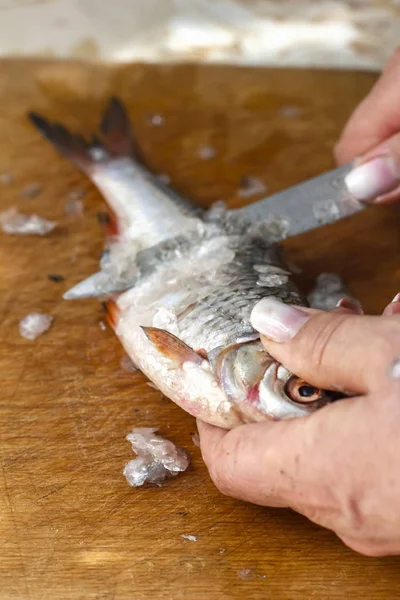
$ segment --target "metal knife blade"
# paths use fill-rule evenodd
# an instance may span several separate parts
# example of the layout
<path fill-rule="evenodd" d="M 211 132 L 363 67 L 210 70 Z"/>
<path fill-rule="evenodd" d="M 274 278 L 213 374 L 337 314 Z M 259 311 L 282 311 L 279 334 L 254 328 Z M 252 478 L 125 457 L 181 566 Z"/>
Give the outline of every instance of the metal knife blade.
<path fill-rule="evenodd" d="M 347 189 L 344 179 L 351 170 L 353 166 L 349 164 L 330 171 L 280 192 L 240 209 L 247 218 L 257 222 L 266 221 L 278 222 L 282 224 L 280 239 L 291 237 L 354 214 L 368 207 L 367 203 L 362 203 L 352 197 Z"/>

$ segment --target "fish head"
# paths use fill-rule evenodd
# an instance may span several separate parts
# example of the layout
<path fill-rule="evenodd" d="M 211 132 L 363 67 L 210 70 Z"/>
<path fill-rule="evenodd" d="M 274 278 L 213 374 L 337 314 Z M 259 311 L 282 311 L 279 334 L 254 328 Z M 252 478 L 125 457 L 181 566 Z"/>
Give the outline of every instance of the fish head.
<path fill-rule="evenodd" d="M 344 396 L 334 392 L 320 389 L 299 378 L 267 353 L 258 337 L 246 338 L 211 350 L 194 348 L 168 331 L 148 326 L 137 327 L 128 310 L 120 319 L 119 308 L 110 300 L 107 304 L 108 320 L 119 336 L 127 353 L 149 379 L 169 398 L 195 417 L 214 425 L 229 429 L 245 423 L 284 419 L 305 416 Z"/>
<path fill-rule="evenodd" d="M 240 408 L 250 421 L 268 418 L 279 420 L 307 415 L 344 396 L 336 392 L 320 389 L 298 377 L 277 361 L 265 351 L 260 341 L 256 340 L 231 346 L 219 352 L 214 361 L 214 371 L 219 383 L 232 403 Z"/>

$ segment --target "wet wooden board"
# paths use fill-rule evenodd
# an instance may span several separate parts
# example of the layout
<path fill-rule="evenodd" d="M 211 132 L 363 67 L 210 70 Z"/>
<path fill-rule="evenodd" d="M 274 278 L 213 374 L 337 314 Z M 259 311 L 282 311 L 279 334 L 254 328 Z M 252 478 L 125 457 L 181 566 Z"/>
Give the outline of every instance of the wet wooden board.
<path fill-rule="evenodd" d="M 196 430 L 194 420 L 148 385 L 142 374 L 123 371 L 119 365 L 124 352 L 111 331 L 100 328 L 104 317 L 100 304 L 90 300 L 77 303 L 62 301 L 63 291 L 95 270 L 103 241 L 95 216 L 103 205 L 98 193 L 82 175 L 55 153 L 26 122 L 25 111 L 35 109 L 88 133 L 96 126 L 100 110 L 110 94 L 118 94 L 127 102 L 145 158 L 155 171 L 169 174 L 175 189 L 205 205 L 221 198 L 236 207 L 245 202 L 236 193 L 243 175 L 260 176 L 272 193 L 333 166 L 332 147 L 348 115 L 374 82 L 372 74 L 272 70 L 187 66 L 166 67 L 134 66 L 115 69 L 74 64 L 8 61 L 0 64 L 0 173 L 10 174 L 14 182 L 0 185 L 1 210 L 12 206 L 59 221 L 60 227 L 46 238 L 0 236 L 0 352 L 1 370 L 0 427 L 2 474 L 0 478 L 0 586 L 2 599 L 116 599 L 265 599 L 393 599 L 398 594 L 399 560 L 364 558 L 345 548 L 335 536 L 288 510 L 264 509 L 221 496 L 212 485 L 190 434 Z M 318 272 L 329 270 L 341 273 L 369 312 L 378 313 L 400 288 L 398 208 L 376 209 L 286 243 L 291 256 L 303 270 L 300 281 L 307 290 Z M 159 426 L 161 432 L 190 451 L 194 457 L 190 471 L 159 488 L 130 489 L 122 475 L 123 466 L 133 456 L 125 437 L 134 426 Z M 34 310 L 54 315 L 53 329 L 33 343 L 18 335 L 19 319 Z M 65 217 L 64 206 L 71 192 L 85 190 L 83 217 Z M 21 189 L 36 182 L 43 188 L 36 198 L 20 197 Z M 200 160 L 199 149 L 210 144 L 216 151 L 215 160 Z M 66 282 L 49 282 L 47 274 L 62 274 Z M 151 123 L 152 114 L 162 114 L 164 121 L 159 127 Z M 196 543 L 181 538 L 181 533 L 199 536 Z"/>

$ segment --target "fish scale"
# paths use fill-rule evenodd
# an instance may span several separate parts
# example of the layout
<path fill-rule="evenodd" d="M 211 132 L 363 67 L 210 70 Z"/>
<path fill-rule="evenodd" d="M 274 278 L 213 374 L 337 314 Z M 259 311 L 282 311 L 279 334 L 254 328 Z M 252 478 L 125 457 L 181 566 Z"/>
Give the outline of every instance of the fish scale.
<path fill-rule="evenodd" d="M 290 301 L 295 304 L 306 304 L 304 297 L 297 291 L 293 284 L 287 284 L 283 286 L 274 286 L 264 289 L 256 284 L 260 275 L 254 268 L 254 257 L 260 262 L 256 264 L 264 263 L 267 270 L 270 257 L 270 249 L 265 250 L 264 241 L 260 240 L 261 248 L 257 246 L 258 240 L 254 239 L 250 248 L 245 248 L 238 251 L 232 264 L 223 267 L 215 275 L 216 280 L 232 277 L 232 281 L 227 287 L 216 284 L 213 290 L 202 298 L 199 298 L 195 306 L 178 321 L 179 332 L 182 340 L 194 348 L 211 351 L 220 346 L 230 345 L 238 339 L 249 338 L 254 338 L 255 333 L 250 324 L 250 317 L 252 306 L 267 295 L 285 301 Z M 275 273 L 276 265 L 271 265 L 271 271 Z M 269 273 L 265 270 L 264 277 Z"/>
<path fill-rule="evenodd" d="M 293 284 L 279 249 L 274 243 L 282 220 L 275 216 L 257 223 L 247 221 L 243 212 L 228 210 L 220 203 L 205 211 L 177 195 L 146 169 L 133 135 L 125 108 L 119 100 L 113 98 L 107 107 L 98 134 L 89 142 L 36 114 L 31 114 L 30 119 L 45 138 L 89 176 L 108 202 L 111 212 L 104 220 L 107 250 L 100 262 L 99 271 L 67 292 L 63 298 L 105 297 L 108 320 L 134 364 L 168 397 L 192 415 L 209 423 L 229 429 L 245 423 L 305 416 L 337 399 L 339 394 L 316 388 L 306 383 L 267 354 L 250 322 L 252 307 L 263 298 L 272 297 L 283 302 L 307 306 L 306 299 Z"/>

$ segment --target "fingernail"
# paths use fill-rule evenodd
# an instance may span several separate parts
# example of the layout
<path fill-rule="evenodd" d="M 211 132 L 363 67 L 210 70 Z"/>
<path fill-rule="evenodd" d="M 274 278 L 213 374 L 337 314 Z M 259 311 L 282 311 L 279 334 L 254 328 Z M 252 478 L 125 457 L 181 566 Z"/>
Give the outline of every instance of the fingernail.
<path fill-rule="evenodd" d="M 251 323 L 254 328 L 262 334 L 274 341 L 279 342 L 287 342 L 293 338 L 310 317 L 310 315 L 296 307 L 285 304 L 273 298 L 265 298 L 255 305 L 251 314 Z"/>
<path fill-rule="evenodd" d="M 395 303 L 400 302 L 400 293 L 399 293 L 397 294 L 396 294 L 392 301 L 392 303 Z"/>
<path fill-rule="evenodd" d="M 338 308 L 345 308 L 350 310 L 357 314 L 361 315 L 363 314 L 363 310 L 361 304 L 355 300 L 349 298 L 343 297 L 344 298 L 340 299 L 336 306 Z"/>
<path fill-rule="evenodd" d="M 396 188 L 400 183 L 400 167 L 392 156 L 381 156 L 354 168 L 345 178 L 345 183 L 350 193 L 357 199 L 361 201 L 365 201 L 372 200 L 389 192 Z"/>

